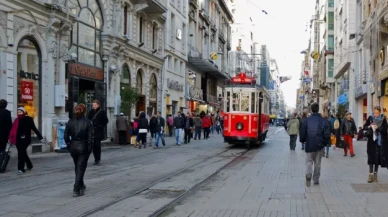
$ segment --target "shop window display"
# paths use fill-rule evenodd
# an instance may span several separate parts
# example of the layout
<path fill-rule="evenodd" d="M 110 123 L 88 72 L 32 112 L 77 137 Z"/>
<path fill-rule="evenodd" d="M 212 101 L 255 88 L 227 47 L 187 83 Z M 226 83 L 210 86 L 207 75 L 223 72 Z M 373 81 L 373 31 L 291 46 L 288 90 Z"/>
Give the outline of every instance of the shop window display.
<path fill-rule="evenodd" d="M 17 101 L 18 107 L 24 107 L 28 115 L 28 116 L 32 117 L 37 127 L 40 128 L 40 58 L 37 47 L 35 45 L 32 40 L 26 39 L 22 39 L 18 45 L 17 62 Z"/>

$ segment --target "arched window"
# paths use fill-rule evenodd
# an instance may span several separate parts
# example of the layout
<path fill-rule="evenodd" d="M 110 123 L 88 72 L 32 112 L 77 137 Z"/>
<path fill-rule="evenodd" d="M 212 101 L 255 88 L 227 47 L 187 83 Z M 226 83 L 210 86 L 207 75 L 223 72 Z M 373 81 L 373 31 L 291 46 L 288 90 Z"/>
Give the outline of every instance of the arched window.
<path fill-rule="evenodd" d="M 138 94 L 142 95 L 143 93 L 142 89 L 143 85 L 142 72 L 142 71 L 140 68 L 137 73 L 136 80 L 136 86 L 138 93 Z"/>
<path fill-rule="evenodd" d="M 101 10 L 97 0 L 76 0 L 73 6 L 72 13 L 78 17 L 78 22 L 74 25 L 72 30 L 71 51 L 77 54 L 78 62 L 102 68 L 102 64 L 100 48 L 100 38 L 103 22 Z"/>
<path fill-rule="evenodd" d="M 121 77 L 121 82 L 120 80 L 121 85 L 121 89 L 124 89 L 126 87 L 130 87 L 131 85 L 130 72 L 129 68 L 127 64 L 125 64 L 122 66 Z"/>
<path fill-rule="evenodd" d="M 152 34 L 152 48 L 153 50 L 157 50 L 157 45 L 158 31 L 158 27 L 157 23 L 153 23 Z"/>

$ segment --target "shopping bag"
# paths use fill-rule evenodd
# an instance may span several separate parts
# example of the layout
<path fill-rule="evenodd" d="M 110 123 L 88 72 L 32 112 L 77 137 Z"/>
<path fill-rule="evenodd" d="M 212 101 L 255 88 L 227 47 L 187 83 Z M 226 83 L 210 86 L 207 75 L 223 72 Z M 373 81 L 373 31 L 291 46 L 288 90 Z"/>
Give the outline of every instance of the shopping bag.
<path fill-rule="evenodd" d="M 336 144 L 336 137 L 333 135 L 332 134 L 330 138 L 331 144 L 331 145 Z"/>
<path fill-rule="evenodd" d="M 349 145 L 346 141 L 342 140 L 339 140 L 339 141 L 336 145 L 337 148 L 344 149 L 349 147 Z"/>
<path fill-rule="evenodd" d="M 136 145 L 136 136 L 131 136 L 131 145 L 137 146 Z"/>

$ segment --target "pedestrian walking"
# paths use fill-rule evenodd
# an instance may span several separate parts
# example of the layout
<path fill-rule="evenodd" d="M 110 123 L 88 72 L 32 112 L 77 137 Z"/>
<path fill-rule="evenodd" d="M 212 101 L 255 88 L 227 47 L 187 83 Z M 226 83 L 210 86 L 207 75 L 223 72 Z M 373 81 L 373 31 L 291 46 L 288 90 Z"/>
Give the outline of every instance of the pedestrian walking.
<path fill-rule="evenodd" d="M 155 148 L 159 148 L 158 143 L 159 145 L 159 138 L 160 140 L 161 138 L 163 147 L 165 147 L 165 143 L 164 132 L 165 121 L 163 117 L 162 118 L 161 113 L 159 110 L 157 113 L 156 122 L 155 143 L 154 149 Z"/>
<path fill-rule="evenodd" d="M 172 115 L 170 114 L 169 113 L 168 120 L 168 124 L 169 136 L 172 137 L 173 137 L 174 125 L 174 120 Z"/>
<path fill-rule="evenodd" d="M 194 140 L 196 140 L 198 138 L 199 141 L 201 139 L 202 123 L 202 119 L 201 119 L 199 114 L 196 114 L 194 120 L 193 118 L 194 127 L 194 131 L 195 135 L 194 136 Z"/>
<path fill-rule="evenodd" d="M 108 118 L 105 110 L 104 110 L 100 107 L 100 103 L 98 100 L 94 100 L 92 104 L 93 109 L 90 112 L 89 110 L 88 119 L 91 120 L 94 127 L 94 134 L 95 134 L 94 138 L 93 153 L 95 161 L 94 165 L 100 165 L 101 157 L 101 142 L 104 137 L 105 132 L 104 131 L 104 130 L 108 123 Z"/>
<path fill-rule="evenodd" d="M 134 138 L 131 138 L 131 141 L 134 140 L 133 144 L 135 148 L 137 148 L 139 139 L 138 127 L 139 119 L 139 115 L 137 114 L 133 121 L 133 131 L 132 129 L 133 136 L 131 136 L 136 138 L 132 139 Z"/>
<path fill-rule="evenodd" d="M 299 132 L 300 124 L 298 119 L 297 118 L 297 113 L 294 113 L 292 117 L 287 123 L 287 131 L 290 137 L 290 143 L 289 141 L 290 150 L 295 150 L 296 146 L 296 142 Z"/>
<path fill-rule="evenodd" d="M 312 103 L 311 108 L 312 114 L 302 122 L 302 126 L 300 132 L 300 137 L 301 142 L 305 143 L 306 161 L 306 186 L 310 187 L 311 183 L 311 179 L 313 178 L 314 184 L 318 185 L 320 176 L 321 166 L 321 161 L 323 154 L 323 149 L 329 140 L 330 136 L 330 128 L 327 121 L 318 113 L 319 109 L 319 105 L 316 103 Z M 314 165 L 314 171 L 312 170 Z"/>
<path fill-rule="evenodd" d="M 116 128 L 118 133 L 119 139 L 119 145 L 127 145 L 127 138 L 128 122 L 126 118 L 124 117 L 124 113 L 120 113 L 120 115 L 116 120 Z"/>
<path fill-rule="evenodd" d="M 215 129 L 216 125 L 216 118 L 214 114 L 211 114 L 211 134 L 214 134 Z"/>
<path fill-rule="evenodd" d="M 192 118 L 190 113 L 188 112 L 186 116 L 185 125 L 185 133 L 184 144 L 186 144 L 190 143 L 192 131 L 193 127 L 194 127 L 193 118 Z"/>
<path fill-rule="evenodd" d="M 347 112 L 345 117 L 346 117 L 343 121 L 341 126 L 341 130 L 343 138 L 343 139 L 347 145 L 345 146 L 344 151 L 344 156 L 347 156 L 348 148 L 349 147 L 351 157 L 353 157 L 355 156 L 354 152 L 353 143 L 353 138 L 357 136 L 357 128 L 353 119 L 350 112 Z"/>
<path fill-rule="evenodd" d="M 388 167 L 388 142 L 387 133 L 388 125 L 386 120 L 384 116 L 381 112 L 381 108 L 379 106 L 375 106 L 373 116 L 369 117 L 363 127 L 366 131 L 366 136 L 368 140 L 367 143 L 367 150 L 369 170 L 368 183 L 375 182 L 379 181 L 377 175 L 379 166 L 384 167 Z"/>
<path fill-rule="evenodd" d="M 31 131 L 34 131 L 40 141 L 44 138 L 36 127 L 34 122 L 32 118 L 26 115 L 26 111 L 25 111 L 24 107 L 19 107 L 17 110 L 17 117 L 14 122 L 11 129 L 9 137 L 10 143 L 16 145 L 18 153 L 18 174 L 23 174 L 25 171 L 25 166 L 27 166 L 27 170 L 30 170 L 34 167 L 27 153 L 27 149 L 31 142 Z"/>
<path fill-rule="evenodd" d="M 208 139 L 209 137 L 211 125 L 210 112 L 209 114 L 203 117 L 202 122 L 202 127 L 204 130 L 204 139 Z"/>
<path fill-rule="evenodd" d="M 153 114 L 150 120 L 149 125 L 149 126 L 151 137 L 150 136 L 149 146 L 152 146 L 153 140 L 154 137 L 155 139 L 155 134 L 157 130 L 156 129 L 157 127 L 156 116 L 157 115 Z"/>
<path fill-rule="evenodd" d="M 176 141 L 176 145 L 180 146 L 181 144 L 181 137 L 183 129 L 184 129 L 185 123 L 184 116 L 183 118 L 180 111 L 178 111 L 177 115 L 174 119 L 174 125 Z"/>
<path fill-rule="evenodd" d="M 67 147 L 73 160 L 75 169 L 75 181 L 73 189 L 73 196 L 76 197 L 84 195 L 84 191 L 86 190 L 86 186 L 84 183 L 84 176 L 86 171 L 88 160 L 93 148 L 94 142 L 94 128 L 92 122 L 85 117 L 86 110 L 86 106 L 83 104 L 78 104 L 74 110 L 75 117 L 73 118 L 67 123 L 64 134 L 64 139 L 67 145 Z"/>
<path fill-rule="evenodd" d="M 9 136 L 12 126 L 12 122 L 11 113 L 10 111 L 6 109 L 8 104 L 6 100 L 2 99 L 0 101 L 0 146 L 0 153 L 5 151 L 8 142 Z"/>
<path fill-rule="evenodd" d="M 341 121 L 340 114 L 338 113 L 335 118 L 331 129 L 332 137 L 332 141 L 331 143 L 335 145 L 334 148 L 342 146 L 340 144 L 342 140 L 341 139 Z"/>
<path fill-rule="evenodd" d="M 303 112 L 300 119 L 299 132 L 300 134 L 301 130 L 300 132 L 302 125 L 302 124 L 305 120 L 307 117 L 307 112 Z M 301 146 L 301 150 L 305 150 L 305 142 L 300 141 L 302 148 Z M 299 138 L 301 138 L 300 136 L 299 134 Z"/>
<path fill-rule="evenodd" d="M 324 154 L 326 157 L 327 159 L 329 156 L 329 152 L 331 144 L 331 135 L 329 139 L 326 144 Z M 327 121 L 330 129 L 330 134 L 332 131 L 332 125 L 330 119 L 326 117 L 324 117 Z"/>
<path fill-rule="evenodd" d="M 145 112 L 141 112 L 139 117 L 138 124 L 138 138 L 137 143 L 142 142 L 139 146 L 139 148 L 140 150 L 143 145 L 145 149 L 146 148 L 147 140 L 147 134 L 149 131 L 149 123 L 147 118 Z"/>

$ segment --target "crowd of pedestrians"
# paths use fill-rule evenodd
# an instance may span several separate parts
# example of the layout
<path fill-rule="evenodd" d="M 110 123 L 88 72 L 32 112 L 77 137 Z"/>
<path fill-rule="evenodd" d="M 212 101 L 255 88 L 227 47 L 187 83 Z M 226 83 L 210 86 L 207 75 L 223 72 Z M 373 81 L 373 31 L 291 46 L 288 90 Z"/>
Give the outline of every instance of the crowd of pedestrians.
<path fill-rule="evenodd" d="M 299 116 L 296 112 L 287 123 L 286 128 L 290 138 L 289 146 L 291 150 L 295 150 L 297 137 L 299 134 L 299 139 L 303 149 L 306 153 L 306 185 L 310 186 L 312 180 L 315 185 L 319 185 L 319 181 L 321 166 L 321 160 L 323 156 L 329 157 L 329 153 L 330 147 L 343 149 L 345 158 L 350 152 L 350 157 L 355 157 L 353 141 L 367 139 L 367 163 L 369 166 L 369 173 L 367 181 L 370 183 L 379 181 L 377 175 L 379 166 L 384 168 L 388 168 L 388 124 L 386 118 L 381 112 L 381 108 L 378 106 L 374 107 L 373 115 L 368 117 L 363 127 L 359 127 L 358 131 L 354 120 L 351 113 L 346 111 L 343 118 L 339 113 L 335 116 L 325 117 L 318 113 L 319 109 L 319 105 L 315 103 L 311 105 L 311 114 L 304 113 Z"/>

